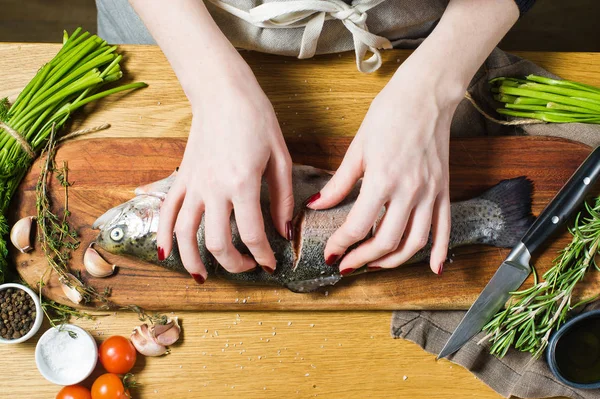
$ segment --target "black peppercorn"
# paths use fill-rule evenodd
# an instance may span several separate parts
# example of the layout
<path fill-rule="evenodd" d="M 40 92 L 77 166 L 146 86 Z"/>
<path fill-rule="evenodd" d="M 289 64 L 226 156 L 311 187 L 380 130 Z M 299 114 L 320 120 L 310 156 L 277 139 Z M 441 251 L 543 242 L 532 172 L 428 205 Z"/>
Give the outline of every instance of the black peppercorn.
<path fill-rule="evenodd" d="M 33 300 L 24 290 L 9 288 L 0 292 L 0 336 L 4 339 L 16 339 L 20 338 L 28 333 L 33 325 L 36 317 L 35 304 Z"/>

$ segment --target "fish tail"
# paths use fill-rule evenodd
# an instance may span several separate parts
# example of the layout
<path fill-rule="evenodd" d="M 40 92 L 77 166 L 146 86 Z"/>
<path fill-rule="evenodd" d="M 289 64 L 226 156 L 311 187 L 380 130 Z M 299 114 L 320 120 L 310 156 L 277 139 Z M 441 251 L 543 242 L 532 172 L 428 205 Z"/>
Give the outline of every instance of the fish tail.
<path fill-rule="evenodd" d="M 499 208 L 504 222 L 499 225 L 495 234 L 489 236 L 490 240 L 482 243 L 502 247 L 512 247 L 516 245 L 526 232 L 534 221 L 534 217 L 532 213 L 532 200 L 533 182 L 524 176 L 515 178 L 504 180 L 499 183 L 481 195 L 479 198 L 494 202 Z"/>

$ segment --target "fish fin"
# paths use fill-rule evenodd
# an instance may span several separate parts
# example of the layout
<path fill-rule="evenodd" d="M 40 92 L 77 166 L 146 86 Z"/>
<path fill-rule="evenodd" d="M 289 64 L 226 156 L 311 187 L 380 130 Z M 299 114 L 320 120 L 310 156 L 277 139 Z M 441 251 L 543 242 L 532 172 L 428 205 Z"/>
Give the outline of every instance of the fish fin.
<path fill-rule="evenodd" d="M 167 177 L 157 181 L 144 185 L 137 187 L 134 192 L 136 195 L 147 194 L 157 196 L 162 193 L 166 195 L 174 181 L 178 171 L 178 167 L 172 174 Z"/>
<path fill-rule="evenodd" d="M 295 281 L 291 281 L 285 284 L 286 288 L 295 293 L 308 293 L 313 292 L 319 289 L 319 288 L 331 285 L 334 285 L 341 280 L 341 276 L 338 274 L 327 276 L 320 276 L 320 277 L 308 280 Z"/>
<path fill-rule="evenodd" d="M 481 199 L 485 199 L 495 203 L 499 206 L 505 223 L 499 228 L 492 242 L 483 242 L 486 244 L 494 245 L 500 247 L 514 247 L 524 235 L 535 219 L 532 213 L 532 204 L 533 182 L 524 176 L 503 180 L 480 196 Z"/>

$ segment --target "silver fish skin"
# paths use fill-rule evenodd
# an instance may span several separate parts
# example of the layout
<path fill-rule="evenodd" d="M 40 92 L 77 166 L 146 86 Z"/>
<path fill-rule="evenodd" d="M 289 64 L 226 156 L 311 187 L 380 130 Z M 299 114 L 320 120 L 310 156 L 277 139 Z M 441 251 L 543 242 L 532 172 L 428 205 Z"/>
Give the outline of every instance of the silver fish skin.
<path fill-rule="evenodd" d="M 199 253 L 211 277 L 215 275 L 244 283 L 257 283 L 283 286 L 295 292 L 312 292 L 321 287 L 336 284 L 342 277 L 338 269 L 339 262 L 331 266 L 325 263 L 323 255 L 328 238 L 343 224 L 360 191 L 360 182 L 341 204 L 327 210 L 317 211 L 306 208 L 303 203 L 311 195 L 319 191 L 331 177 L 328 172 L 308 166 L 293 165 L 293 181 L 295 204 L 293 226 L 295 232 L 293 241 L 289 241 L 280 236 L 273 225 L 270 213 L 268 190 L 264 182 L 261 193 L 261 206 L 265 224 L 265 230 L 277 261 L 277 268 L 272 276 L 258 267 L 251 271 L 235 274 L 227 271 L 219 265 L 204 245 L 204 220 L 200 226 L 197 235 Z M 469 200 L 451 203 L 451 221 L 452 225 L 449 243 L 449 249 L 472 244 L 484 244 L 502 247 L 513 247 L 532 224 L 531 203 L 532 183 L 524 177 L 502 181 L 478 197 Z M 157 256 L 156 233 L 158 226 L 160 205 L 174 178 L 174 174 L 167 178 L 136 189 L 136 196 L 129 201 L 113 208 L 97 219 L 92 228 L 101 230 L 95 243 L 112 254 L 132 256 L 174 271 L 186 272 L 179 255 L 175 235 L 172 251 L 164 261 L 159 261 Z M 251 254 L 240 238 L 233 214 L 231 218 L 232 239 L 234 246 L 243 254 Z M 431 241 L 406 263 L 414 263 L 428 259 L 431 248 Z M 363 241 L 371 237 L 377 225 L 372 230 Z M 364 272 L 363 268 L 352 274 Z"/>

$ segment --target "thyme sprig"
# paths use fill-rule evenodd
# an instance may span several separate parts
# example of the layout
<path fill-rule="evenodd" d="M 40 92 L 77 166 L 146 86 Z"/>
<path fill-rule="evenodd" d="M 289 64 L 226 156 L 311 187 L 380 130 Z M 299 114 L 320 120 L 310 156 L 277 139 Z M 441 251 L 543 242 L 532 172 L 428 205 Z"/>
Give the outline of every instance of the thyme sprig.
<path fill-rule="evenodd" d="M 123 310 L 128 310 L 133 312 L 137 314 L 140 321 L 148 321 L 152 324 L 165 325 L 168 321 L 168 316 L 161 314 L 157 312 L 151 315 L 147 313 L 144 309 L 136 305 L 128 305 L 120 309 Z"/>
<path fill-rule="evenodd" d="M 38 239 L 46 256 L 48 264 L 59 276 L 59 281 L 78 291 L 82 296 L 84 303 L 96 301 L 107 304 L 110 291 L 99 292 L 93 287 L 86 284 L 71 273 L 69 265 L 72 251 L 77 249 L 80 244 L 76 230 L 70 225 L 68 219 L 71 213 L 68 208 L 68 189 L 70 185 L 68 178 L 68 165 L 64 161 L 61 167 L 57 167 L 55 161 L 56 140 L 54 127 L 53 127 L 48 141 L 40 157 L 46 156 L 45 162 L 42 162 L 42 170 L 36 186 L 36 202 L 38 234 Z M 61 216 L 54 213 L 48 188 L 49 176 L 56 172 L 57 179 L 64 189 L 65 203 Z"/>
<path fill-rule="evenodd" d="M 585 218 L 579 213 L 570 232 L 573 236 L 569 245 L 559 253 L 552 266 L 542 277 L 543 281 L 538 281 L 536 274 L 534 285 L 529 288 L 513 293 L 505 310 L 500 310 L 483 329 L 487 334 L 480 342 L 489 341 L 491 345 L 490 353 L 503 358 L 511 346 L 520 351 L 532 353 L 533 358 L 538 358 L 546 348 L 552 333 L 565 322 L 570 311 L 597 298 L 596 296 L 572 304 L 572 294 L 577 283 L 582 280 L 591 265 L 600 270 L 595 258 L 600 252 L 600 197 L 597 197 L 594 206 L 585 205 L 588 214 Z"/>

